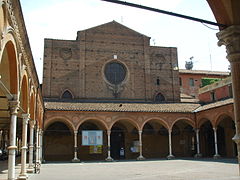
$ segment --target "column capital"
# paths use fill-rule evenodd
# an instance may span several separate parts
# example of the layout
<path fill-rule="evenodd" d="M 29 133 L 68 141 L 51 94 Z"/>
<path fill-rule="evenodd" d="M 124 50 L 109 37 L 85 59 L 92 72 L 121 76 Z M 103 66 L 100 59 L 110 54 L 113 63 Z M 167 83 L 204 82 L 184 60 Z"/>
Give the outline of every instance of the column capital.
<path fill-rule="evenodd" d="M 198 128 L 196 128 L 194 129 L 196 133 L 197 133 L 201 130 Z"/>
<path fill-rule="evenodd" d="M 78 132 L 78 130 L 74 130 L 74 134 L 77 134 Z"/>
<path fill-rule="evenodd" d="M 13 115 L 17 115 L 18 114 L 19 106 L 19 101 L 17 100 L 9 100 L 8 102 L 10 110 L 10 114 Z"/>
<path fill-rule="evenodd" d="M 22 114 L 23 122 L 24 123 L 28 124 L 28 122 L 30 118 L 30 114 L 26 113 L 27 114 Z"/>
<path fill-rule="evenodd" d="M 140 135 L 143 131 L 141 130 L 140 130 L 138 131 Z"/>
<path fill-rule="evenodd" d="M 217 131 L 217 127 L 213 127 L 213 130 L 216 131 Z"/>
<path fill-rule="evenodd" d="M 29 121 L 29 124 L 32 129 L 33 128 L 34 128 L 36 121 L 32 119 Z"/>
<path fill-rule="evenodd" d="M 168 129 L 169 134 L 172 133 L 172 129 Z"/>
<path fill-rule="evenodd" d="M 217 32 L 218 44 L 219 46 L 224 45 L 226 46 L 227 58 L 230 62 L 240 62 L 240 26 L 238 25 L 233 25 L 223 30 L 218 33 Z"/>

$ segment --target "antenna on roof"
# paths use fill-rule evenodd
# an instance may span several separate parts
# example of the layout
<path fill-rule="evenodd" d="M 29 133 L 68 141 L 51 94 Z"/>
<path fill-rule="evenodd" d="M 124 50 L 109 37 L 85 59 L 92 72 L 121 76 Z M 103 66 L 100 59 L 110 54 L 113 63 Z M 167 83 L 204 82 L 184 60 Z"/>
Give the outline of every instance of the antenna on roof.
<path fill-rule="evenodd" d="M 188 70 L 192 70 L 193 66 L 193 58 L 195 57 L 191 56 L 189 59 L 191 60 L 185 61 L 185 68 Z"/>

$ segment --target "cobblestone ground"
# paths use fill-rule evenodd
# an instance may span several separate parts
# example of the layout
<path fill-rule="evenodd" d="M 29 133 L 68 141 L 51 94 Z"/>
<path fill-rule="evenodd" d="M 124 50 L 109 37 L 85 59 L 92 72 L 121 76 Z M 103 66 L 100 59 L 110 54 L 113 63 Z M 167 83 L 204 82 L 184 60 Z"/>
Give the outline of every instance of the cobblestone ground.
<path fill-rule="evenodd" d="M 215 161 L 211 159 L 199 160 L 163 160 L 141 161 L 110 162 L 103 162 L 69 163 L 55 163 L 43 164 L 41 168 L 41 174 L 36 174 L 30 175 L 29 179 L 32 180 L 240 180 L 240 176 L 238 174 L 238 165 L 235 160 L 219 160 Z"/>

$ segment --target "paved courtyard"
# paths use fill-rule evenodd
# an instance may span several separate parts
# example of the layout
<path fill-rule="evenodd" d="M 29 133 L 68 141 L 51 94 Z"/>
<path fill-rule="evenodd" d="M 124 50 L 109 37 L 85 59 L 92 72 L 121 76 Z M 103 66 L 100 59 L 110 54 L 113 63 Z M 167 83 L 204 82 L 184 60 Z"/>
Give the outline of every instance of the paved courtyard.
<path fill-rule="evenodd" d="M 238 176 L 238 165 L 235 160 L 219 160 L 215 161 L 211 159 L 197 160 L 192 159 L 188 160 L 180 160 L 163 160 L 141 161 L 110 162 L 97 162 L 75 163 L 55 163 L 43 164 L 41 170 L 41 174 L 36 174 L 30 175 L 29 179 L 32 180 L 100 180 L 240 180 L 240 176 Z"/>

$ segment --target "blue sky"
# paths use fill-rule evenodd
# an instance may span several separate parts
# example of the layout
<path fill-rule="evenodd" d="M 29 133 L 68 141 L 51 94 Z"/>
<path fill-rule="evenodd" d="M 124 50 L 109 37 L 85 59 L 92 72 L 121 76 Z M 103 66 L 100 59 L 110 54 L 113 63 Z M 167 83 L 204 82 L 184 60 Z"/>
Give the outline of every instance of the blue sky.
<path fill-rule="evenodd" d="M 151 45 L 173 47 L 178 47 L 178 59 L 180 68 L 184 68 L 185 61 L 194 56 L 194 69 L 206 70 L 227 71 L 229 63 L 226 58 L 225 47 L 217 47 L 217 41 L 216 34 L 219 30 L 213 30 L 199 23 L 170 16 L 115 4 L 110 3 L 99 0 L 36 0 L 32 1 L 26 0 L 21 0 L 22 9 L 29 38 L 40 82 L 42 81 L 42 73 L 44 38 L 63 39 L 72 40 L 76 39 L 77 31 L 82 30 L 115 20 L 134 30 L 151 37 Z M 212 21 L 216 21 L 206 1 L 204 0 L 127 0 L 130 2 L 187 15 Z M 216 29 L 216 27 L 210 27 Z"/>

